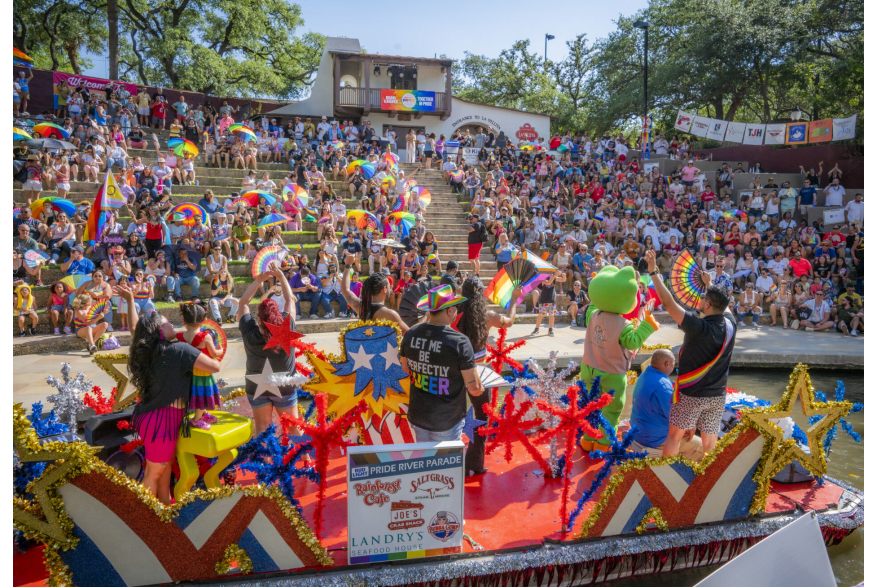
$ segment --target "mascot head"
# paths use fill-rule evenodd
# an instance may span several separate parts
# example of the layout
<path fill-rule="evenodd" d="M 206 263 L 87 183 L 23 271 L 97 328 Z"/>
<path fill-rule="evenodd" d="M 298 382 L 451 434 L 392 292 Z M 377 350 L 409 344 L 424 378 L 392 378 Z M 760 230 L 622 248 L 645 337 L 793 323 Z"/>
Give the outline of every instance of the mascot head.
<path fill-rule="evenodd" d="M 627 314 L 635 309 L 637 301 L 638 285 L 634 268 L 629 266 L 619 270 L 613 266 L 607 266 L 600 270 L 591 280 L 588 289 L 588 294 L 593 305 L 602 311 L 619 314 Z"/>

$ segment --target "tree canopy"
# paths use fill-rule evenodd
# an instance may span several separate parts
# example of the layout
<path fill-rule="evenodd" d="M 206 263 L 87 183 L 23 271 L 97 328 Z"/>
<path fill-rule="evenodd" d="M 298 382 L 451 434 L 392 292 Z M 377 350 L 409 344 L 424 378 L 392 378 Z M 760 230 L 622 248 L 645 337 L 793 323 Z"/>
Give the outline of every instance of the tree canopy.
<path fill-rule="evenodd" d="M 112 3 L 118 12 L 118 58 L 120 79 L 138 83 L 220 95 L 239 96 L 263 95 L 280 98 L 297 98 L 306 92 L 318 67 L 325 40 L 323 35 L 311 32 L 296 36 L 296 31 L 304 26 L 300 6 L 280 0 L 118 0 Z M 14 46 L 33 56 L 38 66 L 81 73 L 78 61 L 80 51 L 99 52 L 105 50 L 108 36 L 107 0 L 14 0 Z"/>
<path fill-rule="evenodd" d="M 632 26 L 637 19 L 649 22 L 649 110 L 658 128 L 670 128 L 679 108 L 724 120 L 764 123 L 787 119 L 797 105 L 811 118 L 842 117 L 864 110 L 864 0 L 652 0 L 649 7 L 631 16 L 619 16 L 616 29 L 606 37 L 589 44 L 583 34 L 567 43 L 567 56 L 556 64 L 530 52 L 528 41 L 519 41 L 495 58 L 465 53 L 454 88 L 459 96 L 477 101 L 546 113 L 558 117 L 554 124 L 557 129 L 588 128 L 598 132 L 635 127 L 643 110 L 643 31 Z"/>

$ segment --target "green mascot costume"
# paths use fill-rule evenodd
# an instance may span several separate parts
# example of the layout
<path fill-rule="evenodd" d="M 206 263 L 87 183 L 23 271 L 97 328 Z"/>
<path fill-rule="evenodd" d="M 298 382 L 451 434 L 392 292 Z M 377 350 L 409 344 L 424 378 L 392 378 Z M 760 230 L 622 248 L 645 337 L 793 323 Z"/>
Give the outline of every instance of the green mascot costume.
<path fill-rule="evenodd" d="M 636 327 L 624 317 L 635 309 L 639 290 L 635 271 L 632 266 L 620 269 L 607 265 L 589 283 L 588 293 L 591 303 L 587 310 L 585 321 L 587 329 L 580 378 L 589 388 L 596 377 L 600 377 L 600 387 L 603 392 L 614 391 L 614 400 L 601 411 L 613 427 L 617 424 L 625 405 L 626 391 L 626 376 L 635 353 L 652 333 L 658 330 L 658 324 L 650 314 Z M 584 435 L 580 444 L 586 451 L 595 449 L 593 444 L 608 445 L 611 440 L 607 435 L 597 441 Z"/>

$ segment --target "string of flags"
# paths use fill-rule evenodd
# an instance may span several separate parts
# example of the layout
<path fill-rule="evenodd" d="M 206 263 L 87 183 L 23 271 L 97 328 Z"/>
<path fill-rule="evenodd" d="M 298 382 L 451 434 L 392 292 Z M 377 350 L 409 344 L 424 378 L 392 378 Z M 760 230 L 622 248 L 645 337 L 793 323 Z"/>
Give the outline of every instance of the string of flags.
<path fill-rule="evenodd" d="M 698 116 L 680 109 L 674 126 L 676 130 L 705 138 L 748 145 L 796 145 L 853 139 L 856 134 L 857 114 L 844 118 L 832 118 L 813 121 L 801 121 L 786 123 L 765 124 L 739 123 Z"/>

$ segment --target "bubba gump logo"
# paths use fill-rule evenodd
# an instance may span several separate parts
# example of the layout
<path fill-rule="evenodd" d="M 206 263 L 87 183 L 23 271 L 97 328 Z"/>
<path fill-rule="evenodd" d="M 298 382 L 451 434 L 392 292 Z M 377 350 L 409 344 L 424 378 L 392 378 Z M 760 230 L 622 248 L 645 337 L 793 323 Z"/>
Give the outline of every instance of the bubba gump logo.
<path fill-rule="evenodd" d="M 433 537 L 442 542 L 446 542 L 452 538 L 460 528 L 460 524 L 457 518 L 453 513 L 446 511 L 440 511 L 431 520 L 427 530 Z"/>
<path fill-rule="evenodd" d="M 443 490 L 454 490 L 454 481 L 452 477 L 434 473 L 429 474 L 425 474 L 411 481 L 411 493 L 424 492 L 429 493 L 430 499 L 435 498 L 436 492 Z"/>
<path fill-rule="evenodd" d="M 391 483 L 385 483 L 379 480 L 368 481 L 363 483 L 358 483 L 354 484 L 354 488 L 358 497 L 363 497 L 364 504 L 369 506 L 374 505 L 382 506 L 390 500 L 388 494 L 394 494 L 398 492 L 401 487 L 401 479 L 397 479 Z"/>
<path fill-rule="evenodd" d="M 519 140 L 524 141 L 533 141 L 537 140 L 538 134 L 534 127 L 532 127 L 529 123 L 525 123 L 525 124 L 521 126 L 515 135 Z"/>

